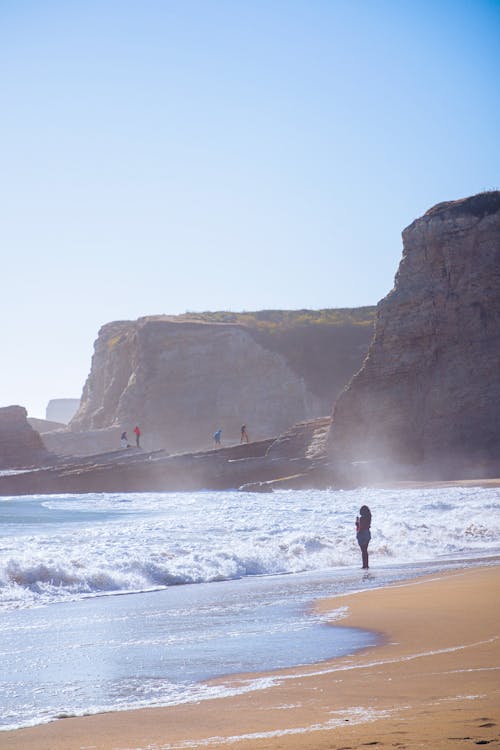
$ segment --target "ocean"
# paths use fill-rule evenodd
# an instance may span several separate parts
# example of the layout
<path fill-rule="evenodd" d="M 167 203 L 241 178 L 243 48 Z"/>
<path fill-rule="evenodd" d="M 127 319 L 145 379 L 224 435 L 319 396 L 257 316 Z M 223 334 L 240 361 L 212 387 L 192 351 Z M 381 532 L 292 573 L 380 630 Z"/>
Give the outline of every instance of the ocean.
<path fill-rule="evenodd" d="M 58 717 L 196 701 L 268 687 L 273 678 L 250 673 L 318 662 L 375 644 L 376 636 L 369 632 L 332 626 L 313 611 L 313 600 L 458 567 L 486 564 L 500 553 L 500 488 L 453 487 L 444 489 L 283 491 L 270 494 L 231 492 L 59 495 L 0 498 L 0 729 L 6 730 L 46 722 Z M 369 571 L 363 571 L 354 529 L 355 515 L 363 503 L 370 506 L 373 516 Z M 248 672 L 245 680 L 231 681 L 230 676 Z M 340 621 L 345 612 L 341 605 L 335 615 Z"/>

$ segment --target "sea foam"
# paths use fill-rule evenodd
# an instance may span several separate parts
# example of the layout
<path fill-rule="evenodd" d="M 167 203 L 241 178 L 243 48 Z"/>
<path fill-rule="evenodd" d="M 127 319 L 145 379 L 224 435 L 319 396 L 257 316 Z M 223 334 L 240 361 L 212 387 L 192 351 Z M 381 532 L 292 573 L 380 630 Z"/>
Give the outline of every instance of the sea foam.
<path fill-rule="evenodd" d="M 372 565 L 386 565 L 495 554 L 500 546 L 500 489 L 450 488 L 437 490 L 282 491 L 271 494 L 226 492 L 67 496 L 19 498 L 0 501 L 0 516 L 3 520 L 0 557 L 0 607 L 9 609 L 97 595 L 150 590 L 174 585 L 216 582 L 253 576 L 278 575 L 356 566 L 359 554 L 354 531 L 354 518 L 361 504 L 369 504 L 373 513 L 371 552 Z"/>

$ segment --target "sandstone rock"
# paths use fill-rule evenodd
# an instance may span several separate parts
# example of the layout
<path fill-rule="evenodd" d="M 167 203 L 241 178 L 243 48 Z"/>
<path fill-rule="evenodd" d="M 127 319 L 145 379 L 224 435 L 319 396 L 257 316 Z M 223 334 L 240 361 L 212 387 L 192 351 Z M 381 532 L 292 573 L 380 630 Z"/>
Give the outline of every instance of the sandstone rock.
<path fill-rule="evenodd" d="M 331 424 L 331 417 L 327 416 L 301 422 L 297 423 L 275 440 L 272 443 L 267 453 L 269 457 L 279 457 L 294 458 L 303 457 L 312 460 L 319 460 L 324 458 L 326 454 L 326 446 Z"/>
<path fill-rule="evenodd" d="M 254 482 L 258 479 L 265 481 L 306 471 L 311 463 L 306 459 L 271 458 L 265 455 L 270 444 L 269 440 L 223 449 L 197 453 L 169 455 L 162 451 L 146 453 L 137 449 L 126 450 L 79 459 L 71 458 L 52 467 L 0 477 L 0 495 L 20 495 L 38 493 L 51 494 L 60 493 L 178 491 L 199 490 L 208 488 L 216 490 L 235 489 L 246 483 Z"/>
<path fill-rule="evenodd" d="M 332 479 L 326 463 L 328 438 L 332 422 L 331 416 L 327 416 L 297 423 L 271 443 L 266 453 L 266 457 L 276 459 L 289 459 L 290 463 L 286 467 L 289 473 L 264 481 L 250 482 L 240 487 L 241 491 L 262 492 L 270 492 L 287 489 L 326 488 L 332 484 Z M 302 462 L 299 473 L 292 473 L 299 466 L 298 462 Z"/>
<path fill-rule="evenodd" d="M 91 370 L 83 392 L 80 409 L 68 427 L 74 435 L 91 432 L 98 444 L 98 430 L 127 430 L 130 436 L 135 424 L 139 424 L 143 434 L 141 443 L 147 450 L 163 448 L 170 452 L 191 451 L 211 448 L 213 432 L 220 427 L 224 445 L 239 442 L 241 423 L 247 425 L 251 440 L 259 440 L 280 434 L 296 422 L 329 413 L 334 396 L 363 361 L 372 331 L 371 308 L 360 311 L 341 311 L 329 321 L 325 313 L 303 311 L 298 323 L 283 322 L 284 313 L 271 312 L 255 314 L 256 323 L 215 322 L 162 316 L 110 323 L 102 328 L 96 341 Z M 63 433 L 52 435 L 49 444 L 61 453 L 83 453 L 89 447 L 78 446 L 78 437 L 68 439 L 68 448 L 61 447 L 65 438 Z M 319 316 L 315 324 L 300 322 L 314 315 Z M 328 341 L 337 343 L 330 348 L 325 345 Z M 109 450 L 109 443 L 103 442 L 104 449 Z"/>
<path fill-rule="evenodd" d="M 363 367 L 336 402 L 329 442 L 329 452 L 338 476 L 357 475 L 361 482 L 391 476 L 424 476 L 446 478 L 487 475 L 500 469 L 500 192 L 496 191 L 453 202 L 438 204 L 403 231 L 403 255 L 393 289 L 378 305 L 375 335 Z"/>
<path fill-rule="evenodd" d="M 51 455 L 44 445 L 40 436 L 29 424 L 27 420 L 27 410 L 21 406 L 14 405 L 0 408 L 0 469 L 28 467 L 50 461 Z"/>

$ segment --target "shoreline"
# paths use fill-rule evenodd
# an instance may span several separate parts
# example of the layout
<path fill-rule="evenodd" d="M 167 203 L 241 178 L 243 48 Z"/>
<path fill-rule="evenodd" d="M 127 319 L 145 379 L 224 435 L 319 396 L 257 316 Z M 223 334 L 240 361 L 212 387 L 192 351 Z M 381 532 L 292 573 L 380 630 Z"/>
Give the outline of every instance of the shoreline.
<path fill-rule="evenodd" d="M 1 750 L 80 750 L 84 747 L 94 750 L 154 750 L 197 747 L 221 747 L 322 750 L 373 743 L 405 747 L 433 745 L 443 748 L 486 742 L 500 748 L 500 564 L 490 566 L 456 570 L 316 601 L 317 610 L 324 615 L 348 607 L 347 617 L 331 622 L 336 626 L 358 627 L 379 634 L 379 644 L 351 655 L 304 667 L 296 667 L 259 676 L 270 686 L 230 697 L 164 708 L 151 708 L 59 720 L 51 723 L 0 733 Z M 210 684 L 241 683 L 258 675 L 213 680 Z"/>

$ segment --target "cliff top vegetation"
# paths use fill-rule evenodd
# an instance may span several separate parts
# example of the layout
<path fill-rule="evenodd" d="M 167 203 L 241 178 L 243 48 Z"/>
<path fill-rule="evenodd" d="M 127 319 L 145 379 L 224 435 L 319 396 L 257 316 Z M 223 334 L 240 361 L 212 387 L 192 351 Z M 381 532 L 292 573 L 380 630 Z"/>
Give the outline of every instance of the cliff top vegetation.
<path fill-rule="evenodd" d="M 355 308 L 330 308 L 318 310 L 303 309 L 299 310 L 266 310 L 246 312 L 217 311 L 191 312 L 174 316 L 151 316 L 146 320 L 163 319 L 178 322 L 231 324 L 244 326 L 268 333 L 272 333 L 299 326 L 373 326 L 376 313 L 376 306 L 368 306 Z"/>

